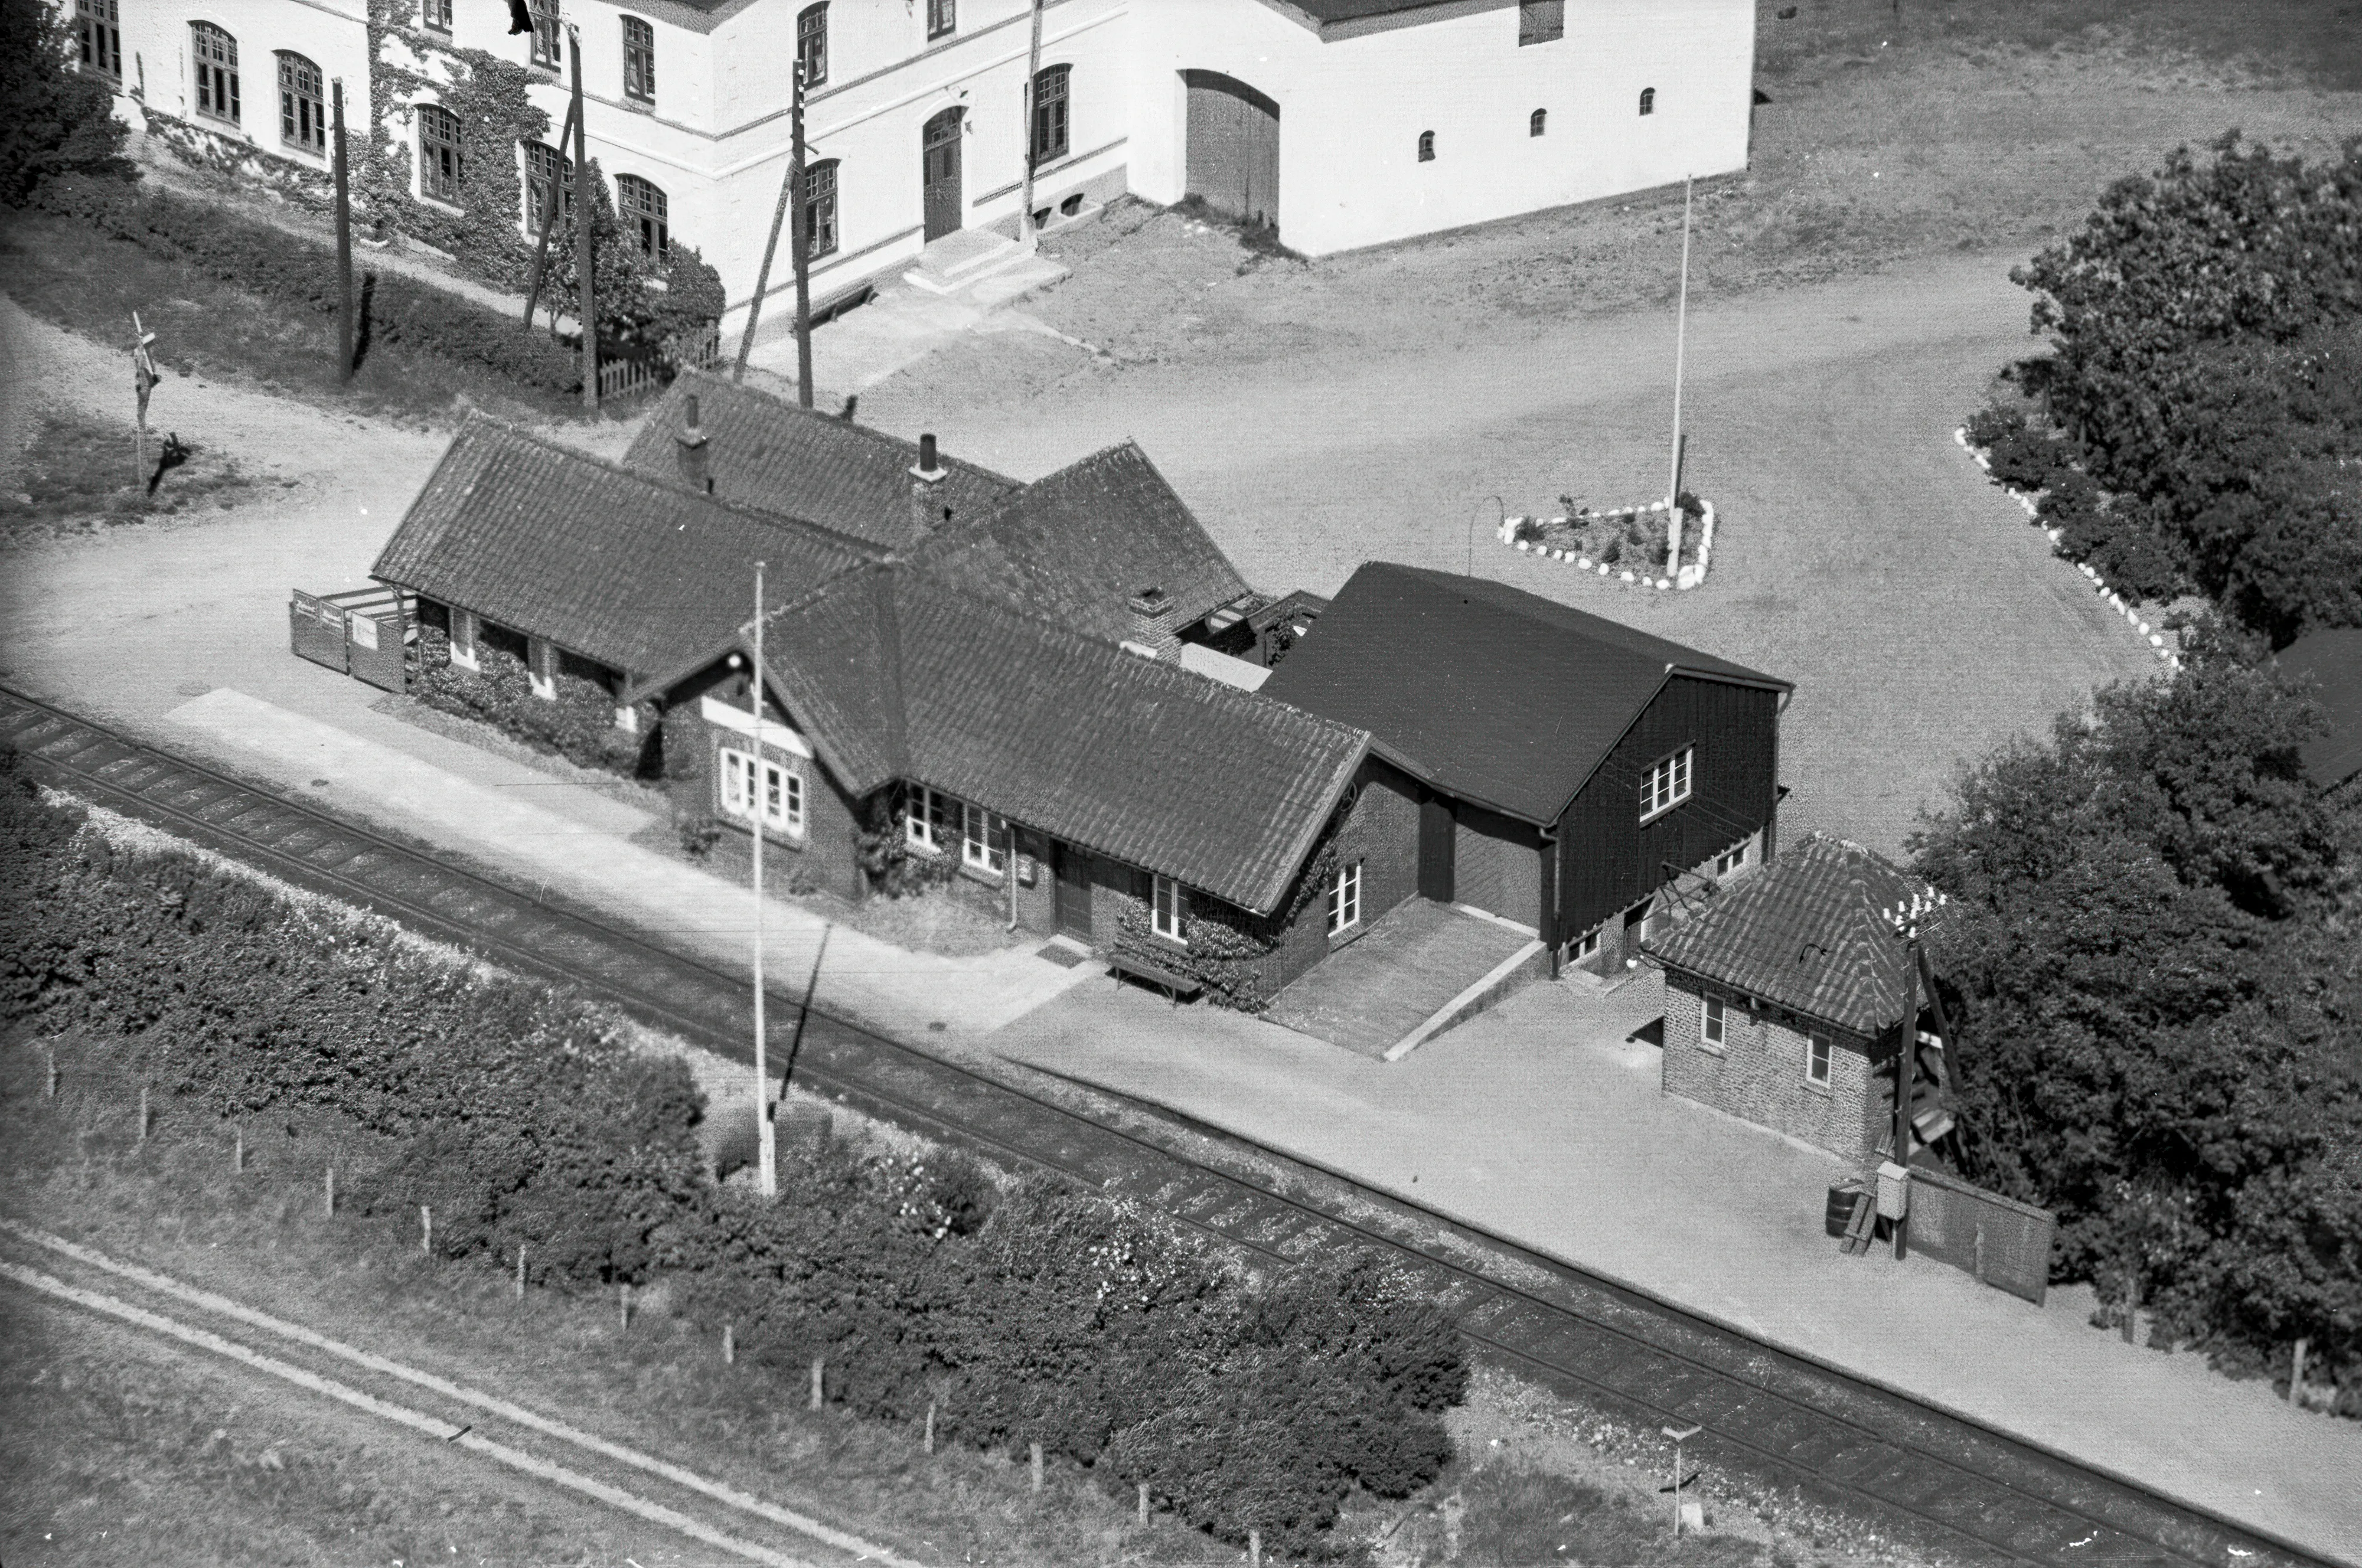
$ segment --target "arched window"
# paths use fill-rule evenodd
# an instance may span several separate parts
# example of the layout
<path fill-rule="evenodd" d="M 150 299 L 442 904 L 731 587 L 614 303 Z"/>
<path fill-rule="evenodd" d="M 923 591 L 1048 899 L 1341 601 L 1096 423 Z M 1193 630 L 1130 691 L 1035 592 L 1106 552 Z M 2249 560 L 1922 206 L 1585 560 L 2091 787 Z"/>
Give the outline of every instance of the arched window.
<path fill-rule="evenodd" d="M 1546 108 L 1536 108 L 1530 113 L 1529 124 L 1529 134 L 1530 138 L 1540 138 L 1546 134 L 1547 112 Z"/>
<path fill-rule="evenodd" d="M 1639 113 L 1643 116 L 1652 115 L 1654 109 L 1655 91 L 1652 86 L 1642 90 L 1639 95 Z"/>
<path fill-rule="evenodd" d="M 118 0 L 77 0 L 75 27 L 81 67 L 117 81 L 121 79 L 121 37 Z"/>
<path fill-rule="evenodd" d="M 321 72 L 314 62 L 300 54 L 283 51 L 277 55 L 282 141 L 310 153 L 324 153 L 326 147 L 326 118 Z"/>
<path fill-rule="evenodd" d="M 668 199 L 662 190 L 645 179 L 630 174 L 619 174 L 616 179 L 616 199 L 618 213 L 626 233 L 635 236 L 644 253 L 661 259 L 668 258 Z"/>
<path fill-rule="evenodd" d="M 807 91 L 826 83 L 828 72 L 828 6 L 825 0 L 804 8 L 799 15 L 797 22 L 797 60 L 802 70 L 804 85 Z"/>
<path fill-rule="evenodd" d="M 523 142 L 525 180 L 524 220 L 527 232 L 537 237 L 542 229 L 546 214 L 570 215 L 573 206 L 572 163 L 557 150 L 538 141 Z"/>
<path fill-rule="evenodd" d="M 1418 160 L 1421 162 L 1435 160 L 1435 134 L 1431 129 L 1419 133 L 1417 147 Z"/>
<path fill-rule="evenodd" d="M 807 257 L 816 258 L 836 252 L 840 242 L 837 197 L 839 160 L 832 159 L 807 165 L 804 178 L 805 231 L 808 240 Z"/>
<path fill-rule="evenodd" d="M 452 203 L 458 203 L 464 172 L 458 116 L 437 104 L 419 104 L 416 107 L 419 130 L 420 187 L 424 195 Z"/>
<path fill-rule="evenodd" d="M 1070 65 L 1061 64 L 1045 68 L 1034 78 L 1032 115 L 1032 157 L 1036 165 L 1065 155 L 1069 149 L 1069 102 Z"/>
<path fill-rule="evenodd" d="M 654 72 L 655 37 L 651 23 L 637 17 L 627 16 L 622 18 L 624 54 L 624 89 L 627 97 L 644 103 L 652 103 L 655 94 Z"/>
<path fill-rule="evenodd" d="M 236 124 L 241 117 L 240 89 L 237 42 L 231 35 L 211 23 L 198 22 L 191 24 L 192 46 L 194 61 L 198 112 L 206 116 Z"/>
<path fill-rule="evenodd" d="M 560 58 L 561 33 L 558 0 L 528 0 L 528 17 L 531 23 L 530 58 L 533 64 L 549 69 L 557 69 Z"/>

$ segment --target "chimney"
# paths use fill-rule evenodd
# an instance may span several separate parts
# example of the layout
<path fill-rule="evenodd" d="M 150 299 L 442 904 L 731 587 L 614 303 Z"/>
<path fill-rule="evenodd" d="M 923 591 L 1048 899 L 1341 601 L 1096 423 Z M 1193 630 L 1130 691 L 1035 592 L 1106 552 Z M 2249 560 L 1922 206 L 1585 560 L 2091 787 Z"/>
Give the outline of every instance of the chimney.
<path fill-rule="evenodd" d="M 701 423 L 701 399 L 696 393 L 690 393 L 684 400 L 683 422 L 676 434 L 680 476 L 693 488 L 708 494 L 713 491 L 713 482 L 708 469 L 707 435 Z"/>
<path fill-rule="evenodd" d="M 911 536 L 913 543 L 933 527 L 934 511 L 931 499 L 933 486 L 947 476 L 947 471 L 939 465 L 936 436 L 927 432 L 920 436 L 918 463 L 908 470 L 912 477 L 911 494 Z"/>
<path fill-rule="evenodd" d="M 1127 602 L 1131 616 L 1131 636 L 1123 643 L 1126 649 L 1153 658 L 1177 658 L 1178 640 L 1170 624 L 1174 604 L 1170 595 L 1160 587 L 1148 587 L 1131 596 Z"/>

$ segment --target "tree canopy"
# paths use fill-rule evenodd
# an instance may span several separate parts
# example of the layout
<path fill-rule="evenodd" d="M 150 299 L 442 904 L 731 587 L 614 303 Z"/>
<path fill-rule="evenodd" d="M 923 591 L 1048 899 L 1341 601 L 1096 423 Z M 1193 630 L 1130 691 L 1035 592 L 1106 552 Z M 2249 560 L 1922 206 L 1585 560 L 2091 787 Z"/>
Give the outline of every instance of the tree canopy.
<path fill-rule="evenodd" d="M 72 69 L 68 61 L 69 39 L 60 13 L 41 0 L 0 0 L 0 202 L 19 205 L 41 180 L 66 172 L 129 172 L 123 153 L 127 129 L 112 116 L 112 91 L 101 81 Z"/>

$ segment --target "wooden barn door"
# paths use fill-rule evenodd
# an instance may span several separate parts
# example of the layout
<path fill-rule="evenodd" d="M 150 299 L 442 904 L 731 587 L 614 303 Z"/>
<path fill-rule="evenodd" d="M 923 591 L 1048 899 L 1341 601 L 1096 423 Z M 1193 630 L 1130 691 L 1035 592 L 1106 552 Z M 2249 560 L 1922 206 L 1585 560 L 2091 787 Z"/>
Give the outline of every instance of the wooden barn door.
<path fill-rule="evenodd" d="M 929 243 L 962 229 L 962 109 L 954 106 L 928 119 L 922 131 L 922 169 L 924 238 Z"/>
<path fill-rule="evenodd" d="M 1215 211 L 1255 225 L 1276 226 L 1279 214 L 1279 107 L 1275 101 L 1242 82 L 1218 72 L 1192 70 L 1183 72 L 1187 92 L 1186 194 L 1201 198 Z"/>

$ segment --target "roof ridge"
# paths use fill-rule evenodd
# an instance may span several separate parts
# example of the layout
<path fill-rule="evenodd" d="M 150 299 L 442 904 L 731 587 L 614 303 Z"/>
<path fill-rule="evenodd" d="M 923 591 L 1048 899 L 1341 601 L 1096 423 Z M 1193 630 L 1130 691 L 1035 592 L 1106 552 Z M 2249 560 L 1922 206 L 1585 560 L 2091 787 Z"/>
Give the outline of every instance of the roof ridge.
<path fill-rule="evenodd" d="M 873 559 L 890 553 L 883 547 L 810 519 L 732 501 L 569 446 L 481 411 L 473 411 L 458 434 L 464 437 L 473 426 L 482 425 L 552 454 L 630 480 L 651 490 L 679 496 L 717 511 L 775 528 L 783 526 L 806 530 L 820 536 L 820 543 L 835 545 Z"/>
<path fill-rule="evenodd" d="M 890 447 L 898 453 L 916 457 L 919 444 L 870 426 L 862 425 L 850 419 L 808 408 L 767 389 L 729 380 L 710 369 L 686 368 L 676 377 L 675 384 L 690 380 L 762 401 L 788 415 L 817 421 L 876 445 Z M 1021 490 L 1026 482 L 963 458 L 950 456 L 938 449 L 938 461 L 975 475 Z"/>

